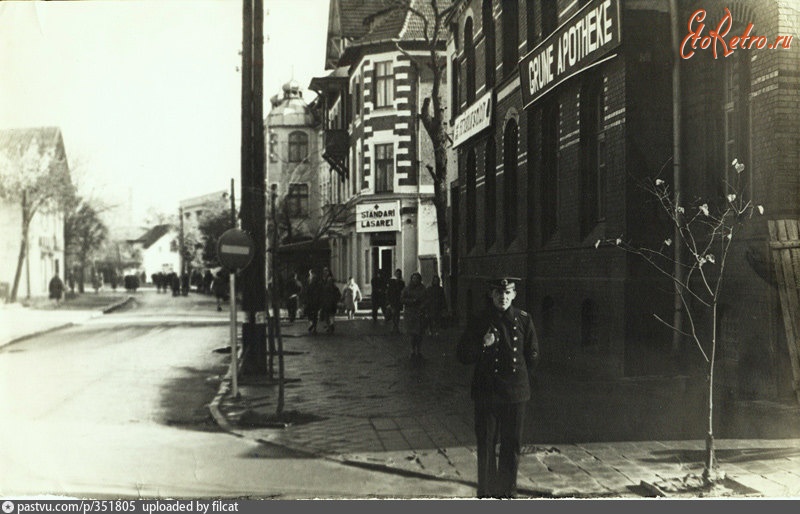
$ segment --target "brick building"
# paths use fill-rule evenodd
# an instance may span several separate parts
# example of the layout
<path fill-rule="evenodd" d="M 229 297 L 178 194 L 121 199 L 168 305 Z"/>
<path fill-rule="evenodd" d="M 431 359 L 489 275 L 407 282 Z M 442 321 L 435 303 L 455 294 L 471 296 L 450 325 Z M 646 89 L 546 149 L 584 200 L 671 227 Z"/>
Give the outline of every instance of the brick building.
<path fill-rule="evenodd" d="M 596 241 L 621 237 L 649 244 L 668 233 L 669 225 L 639 185 L 673 164 L 672 43 L 668 0 L 623 1 L 619 0 L 466 0 L 457 2 L 451 18 L 448 59 L 451 93 L 454 148 L 450 161 L 454 300 L 462 312 L 477 309 L 485 300 L 483 277 L 501 273 L 523 278 L 517 301 L 535 316 L 545 359 L 599 374 L 617 376 L 671 373 L 671 331 L 654 320 L 653 313 L 672 319 L 671 283 L 658 277 L 642 260 L 611 245 L 595 248 Z M 740 52 L 735 59 L 714 61 L 708 52 L 681 62 L 681 157 L 686 196 L 720 192 L 709 186 L 722 177 L 735 152 L 751 172 L 751 193 L 770 215 L 798 217 L 797 165 L 797 135 L 797 100 L 797 48 L 786 50 Z M 729 390 L 748 395 L 785 394 L 787 361 L 780 357 L 782 323 L 775 288 L 771 286 L 765 218 L 753 222 L 752 234 L 740 242 L 733 259 L 736 271 L 722 323 L 723 375 Z M 760 34 L 791 34 L 797 28 L 797 13 L 786 2 L 772 1 L 751 9 L 748 2 L 731 2 L 737 20 L 754 22 Z M 685 36 L 688 20 L 701 3 L 680 1 L 679 36 Z M 704 3 L 711 26 L 721 20 L 722 2 Z"/>
<path fill-rule="evenodd" d="M 424 39 L 424 28 L 420 18 L 408 11 L 391 7 L 390 2 L 365 2 L 361 0 L 334 0 L 330 4 L 327 50 L 329 75 L 312 79 L 310 88 L 320 93 L 320 107 L 323 114 L 324 144 L 323 155 L 335 173 L 329 185 L 332 208 L 340 208 L 341 218 L 331 242 L 331 270 L 339 281 L 352 275 L 368 295 L 372 276 L 380 269 L 389 274 L 399 267 L 406 275 L 420 270 L 426 283 L 437 272 L 439 260 L 435 210 L 433 204 L 433 184 L 424 165 L 433 163 L 433 151 L 417 117 L 422 99 L 429 94 L 433 75 L 423 67 L 412 66 L 411 56 L 426 56 L 428 51 Z M 415 0 L 411 3 L 429 17 L 430 5 L 423 0 Z"/>

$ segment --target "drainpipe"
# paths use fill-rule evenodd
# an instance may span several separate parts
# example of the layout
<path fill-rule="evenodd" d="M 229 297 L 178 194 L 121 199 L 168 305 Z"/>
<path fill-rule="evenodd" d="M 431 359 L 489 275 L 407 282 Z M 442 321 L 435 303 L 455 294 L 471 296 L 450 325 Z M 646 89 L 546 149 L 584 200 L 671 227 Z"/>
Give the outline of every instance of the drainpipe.
<path fill-rule="evenodd" d="M 673 130 L 673 176 L 674 202 L 676 209 L 675 215 L 678 222 L 675 226 L 673 239 L 674 259 L 674 274 L 675 282 L 673 326 L 672 357 L 676 358 L 680 355 L 683 312 L 683 306 L 681 298 L 681 283 L 685 280 L 683 268 L 682 254 L 680 241 L 681 237 L 679 225 L 681 217 L 676 208 L 680 205 L 681 195 L 681 128 L 682 124 L 681 111 L 681 96 L 679 44 L 679 13 L 677 0 L 670 0 L 670 10 L 672 53 L 673 60 L 672 69 Z"/>

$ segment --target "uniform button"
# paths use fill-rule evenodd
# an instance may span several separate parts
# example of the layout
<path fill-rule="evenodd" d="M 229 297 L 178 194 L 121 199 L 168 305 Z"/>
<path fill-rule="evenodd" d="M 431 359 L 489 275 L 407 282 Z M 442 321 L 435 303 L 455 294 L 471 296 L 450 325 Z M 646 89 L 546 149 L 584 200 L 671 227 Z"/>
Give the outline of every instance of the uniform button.
<path fill-rule="evenodd" d="M 513 338 L 514 341 L 517 341 L 518 339 L 517 335 L 516 337 L 515 335 Z"/>
<path fill-rule="evenodd" d="M 515 347 L 513 349 L 515 352 L 519 350 L 517 349 L 519 348 Z"/>
<path fill-rule="evenodd" d="M 517 358 L 515 358 L 517 357 L 513 358 L 513 362 L 517 362 Z"/>

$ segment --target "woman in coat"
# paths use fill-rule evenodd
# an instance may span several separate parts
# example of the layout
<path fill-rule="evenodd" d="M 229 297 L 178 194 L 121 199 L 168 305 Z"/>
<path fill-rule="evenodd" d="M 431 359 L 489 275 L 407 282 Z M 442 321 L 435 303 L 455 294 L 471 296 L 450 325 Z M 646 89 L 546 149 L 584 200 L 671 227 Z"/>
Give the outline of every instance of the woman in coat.
<path fill-rule="evenodd" d="M 325 331 L 329 333 L 334 333 L 335 315 L 338 307 L 338 303 L 341 296 L 339 289 L 336 287 L 334 278 L 328 268 L 324 268 L 322 274 L 322 283 L 320 313 L 320 320 L 325 322 Z"/>
<path fill-rule="evenodd" d="M 345 312 L 350 320 L 354 320 L 354 316 L 358 303 L 362 298 L 361 292 L 353 277 L 350 277 L 343 291 L 342 298 Z"/>
<path fill-rule="evenodd" d="M 425 308 L 426 291 L 425 287 L 422 283 L 422 278 L 420 274 L 416 272 L 411 275 L 409 285 L 401 292 L 401 302 L 405 308 L 404 325 L 406 333 L 410 336 L 412 351 L 411 358 L 422 358 L 421 346 L 425 315 L 424 306 Z"/>

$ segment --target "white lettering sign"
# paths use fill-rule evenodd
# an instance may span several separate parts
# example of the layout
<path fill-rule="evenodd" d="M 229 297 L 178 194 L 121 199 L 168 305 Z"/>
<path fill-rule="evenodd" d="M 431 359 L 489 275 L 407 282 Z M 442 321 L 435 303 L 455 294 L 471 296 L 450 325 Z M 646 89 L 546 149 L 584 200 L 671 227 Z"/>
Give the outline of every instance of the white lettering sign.
<path fill-rule="evenodd" d="M 399 201 L 392 202 L 381 202 L 356 205 L 356 232 L 374 232 L 401 231 L 400 216 L 400 208 Z"/>
<path fill-rule="evenodd" d="M 492 93 L 490 92 L 484 95 L 466 110 L 456 118 L 453 131 L 453 145 L 455 148 L 490 125 L 491 120 L 492 102 Z"/>

